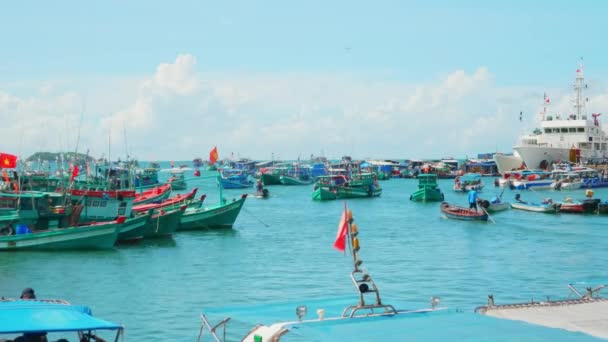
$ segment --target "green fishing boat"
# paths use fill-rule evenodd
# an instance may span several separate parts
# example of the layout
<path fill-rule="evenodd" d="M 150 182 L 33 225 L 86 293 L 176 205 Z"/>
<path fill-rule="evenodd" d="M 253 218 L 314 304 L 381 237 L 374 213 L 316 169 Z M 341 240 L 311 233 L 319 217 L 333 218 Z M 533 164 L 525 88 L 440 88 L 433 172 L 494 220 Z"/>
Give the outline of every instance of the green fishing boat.
<path fill-rule="evenodd" d="M 437 174 L 419 174 L 417 178 L 419 182 L 418 185 L 418 190 L 410 196 L 410 200 L 427 202 L 428 201 L 444 201 L 444 195 L 438 187 L 437 184 Z"/>
<path fill-rule="evenodd" d="M 285 174 L 286 174 L 287 170 L 289 170 L 285 167 L 275 167 L 267 170 L 261 174 L 261 179 L 263 184 L 266 185 L 278 185 L 282 184 L 281 181 L 281 176 Z"/>
<path fill-rule="evenodd" d="M 231 228 L 236 220 L 248 194 L 244 194 L 238 199 L 234 199 L 232 202 L 223 200 L 221 204 L 206 206 L 202 206 L 198 208 L 194 207 L 188 207 L 183 214 L 181 218 L 181 223 L 177 231 L 188 230 L 194 230 L 214 228 Z"/>
<path fill-rule="evenodd" d="M 371 173 L 361 173 L 359 174 L 353 174 L 352 178 L 342 186 L 336 187 L 337 193 L 337 198 L 345 199 L 350 198 L 355 198 L 376 197 L 382 195 L 382 187 L 378 184 L 376 175 Z"/>
<path fill-rule="evenodd" d="M 181 223 L 181 219 L 186 209 L 187 205 L 183 205 L 180 207 L 165 211 L 166 210 L 158 210 L 153 213 L 146 222 L 143 229 L 143 238 L 153 238 L 170 236 L 177 231 Z"/>
<path fill-rule="evenodd" d="M 143 239 L 145 232 L 146 224 L 150 218 L 149 214 L 145 213 L 132 218 L 128 218 L 122 226 L 118 234 L 117 240 L 125 242 L 126 241 L 133 241 Z"/>
<path fill-rule="evenodd" d="M 280 183 L 284 185 L 309 185 L 313 183 L 313 179 L 311 178 L 301 178 L 288 175 L 284 175 L 280 176 Z"/>
<path fill-rule="evenodd" d="M 113 247 L 116 241 L 120 228 L 125 221 L 125 217 L 121 217 L 115 221 L 76 226 L 66 228 L 62 228 L 18 234 L 0 236 L 0 251 L 25 250 L 69 250 L 109 249 Z"/>
<path fill-rule="evenodd" d="M 336 189 L 329 186 L 323 185 L 319 185 L 318 187 L 316 184 L 312 194 L 312 199 L 315 200 L 319 201 L 330 200 L 335 200 L 337 197 L 337 191 Z"/>

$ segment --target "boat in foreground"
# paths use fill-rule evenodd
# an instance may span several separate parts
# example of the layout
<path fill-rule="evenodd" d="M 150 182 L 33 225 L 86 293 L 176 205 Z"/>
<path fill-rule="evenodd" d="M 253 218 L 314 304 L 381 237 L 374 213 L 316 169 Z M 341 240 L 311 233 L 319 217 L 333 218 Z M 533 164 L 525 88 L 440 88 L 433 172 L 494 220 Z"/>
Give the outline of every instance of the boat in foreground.
<path fill-rule="evenodd" d="M 474 313 L 440 307 L 440 298 L 432 296 L 428 308 L 402 310 L 382 300 L 378 287 L 367 270 L 362 269 L 363 262 L 359 255 L 360 245 L 358 237 L 359 232 L 350 212 L 343 214 L 339 232 L 346 226 L 347 231 L 337 235 L 349 242 L 354 268 L 350 275 L 358 297 L 356 303 L 344 298 L 318 299 L 295 302 L 288 302 L 214 309 L 208 309 L 202 314 L 198 342 L 210 339 L 217 342 L 226 341 L 226 336 L 231 336 L 230 340 L 249 342 L 274 341 L 448 341 L 598 341 L 594 336 L 605 337 L 606 327 L 592 315 L 597 312 L 593 307 L 583 305 L 582 310 L 568 316 L 569 320 L 575 323 L 569 326 L 532 321 L 529 317 L 519 317 L 504 319 L 496 318 L 492 311 L 497 312 L 509 306 L 495 306 L 493 302 Z M 594 305 L 602 305 L 599 318 L 604 318 L 608 302 L 598 298 L 582 298 L 571 302 L 590 302 Z M 227 328 L 233 316 L 243 334 L 232 331 L 228 333 Z M 599 334 L 591 328 L 593 317 L 603 334 Z M 341 246 L 340 251 L 346 250 L 345 243 L 337 238 L 334 247 Z M 576 325 L 576 318 L 589 318 Z M 516 309 L 525 305 L 512 305 Z M 407 307 L 412 307 L 412 303 L 406 303 Z M 243 324 L 250 324 L 251 329 Z"/>
<path fill-rule="evenodd" d="M 514 209 L 529 211 L 533 212 L 552 213 L 556 213 L 560 211 L 561 204 L 557 203 L 553 203 L 550 199 L 542 203 L 538 203 L 522 201 L 517 193 L 515 202 L 511 203 L 511 207 Z"/>
<path fill-rule="evenodd" d="M 4 236 L 0 236 L 0 251 L 25 250 L 61 250 L 108 249 L 113 248 L 121 227 L 125 223 L 126 217 L 122 216 L 113 221 L 105 222 L 97 222 L 62 228 L 46 230 L 40 230 L 24 234 L 20 234 Z"/>
<path fill-rule="evenodd" d="M 69 337 L 71 341 L 91 342 L 104 340 L 97 334 L 103 331 L 115 333 L 114 341 L 118 341 L 123 335 L 124 328 L 120 325 L 94 317 L 89 307 L 78 305 L 72 305 L 68 302 L 61 300 L 18 300 L 1 298 L 0 303 L 0 337 L 18 334 L 32 338 L 37 337 L 39 341 L 53 341 L 66 338 L 66 332 L 73 332 L 74 336 Z M 52 339 L 46 337 L 53 335 Z M 24 341 L 31 341 L 31 338 Z"/>
<path fill-rule="evenodd" d="M 488 215 L 482 210 L 476 211 L 478 210 L 458 206 L 452 205 L 446 202 L 443 202 L 440 207 L 441 212 L 447 217 L 453 219 L 472 221 L 488 221 Z"/>

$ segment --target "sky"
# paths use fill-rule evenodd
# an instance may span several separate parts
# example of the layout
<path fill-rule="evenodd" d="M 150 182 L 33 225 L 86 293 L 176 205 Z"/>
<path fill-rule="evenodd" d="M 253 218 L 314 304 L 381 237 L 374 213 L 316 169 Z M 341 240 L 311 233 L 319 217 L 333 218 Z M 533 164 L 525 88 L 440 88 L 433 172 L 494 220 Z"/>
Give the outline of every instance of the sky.
<path fill-rule="evenodd" d="M 571 87 L 582 56 L 588 88 L 588 113 L 598 113 L 608 108 L 608 69 L 605 19 L 608 15 L 608 2 L 600 1 L 372 1 L 202 1 L 60 1 L 38 2 L 25 0 L 6 3 L 0 12 L 1 49 L 0 58 L 0 151 L 26 157 L 37 151 L 88 151 L 93 156 L 125 159 L 126 155 L 142 160 L 190 160 L 196 157 L 207 158 L 210 150 L 217 145 L 220 158 L 293 159 L 322 155 L 334 159 L 347 154 L 356 158 L 463 158 L 489 152 L 510 152 L 520 134 L 537 128 L 544 92 L 551 100 L 550 111 L 566 113 L 571 106 Z"/>

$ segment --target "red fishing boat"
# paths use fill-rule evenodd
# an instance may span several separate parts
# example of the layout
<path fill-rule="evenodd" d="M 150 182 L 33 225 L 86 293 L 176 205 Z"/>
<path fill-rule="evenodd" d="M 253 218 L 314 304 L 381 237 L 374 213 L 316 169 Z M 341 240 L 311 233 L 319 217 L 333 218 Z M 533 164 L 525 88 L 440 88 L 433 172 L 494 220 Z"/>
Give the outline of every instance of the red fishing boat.
<path fill-rule="evenodd" d="M 147 190 L 137 194 L 135 199 L 133 203 L 134 205 L 138 205 L 145 204 L 153 202 L 158 202 L 166 199 L 170 196 L 171 192 L 171 184 L 165 184 Z"/>
<path fill-rule="evenodd" d="M 189 193 L 185 194 L 178 194 L 171 198 L 164 200 L 159 203 L 152 203 L 144 204 L 133 206 L 133 211 L 138 213 L 142 212 L 146 212 L 152 209 L 157 209 L 171 207 L 179 205 L 188 204 L 193 199 L 197 192 L 197 188 L 193 188 Z"/>

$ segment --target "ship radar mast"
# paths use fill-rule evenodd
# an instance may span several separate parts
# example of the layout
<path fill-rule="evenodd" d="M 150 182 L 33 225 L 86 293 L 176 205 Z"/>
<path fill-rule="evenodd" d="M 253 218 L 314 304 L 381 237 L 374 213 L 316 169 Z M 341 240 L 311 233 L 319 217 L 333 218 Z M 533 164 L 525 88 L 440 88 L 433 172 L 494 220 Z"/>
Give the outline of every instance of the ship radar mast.
<path fill-rule="evenodd" d="M 584 96 L 583 91 L 588 86 L 584 83 L 583 60 L 581 56 L 579 67 L 576 71 L 576 76 L 574 85 L 575 97 L 574 101 L 575 115 L 575 120 L 582 120 L 584 115 L 586 119 L 586 115 L 585 109 L 587 100 Z"/>

